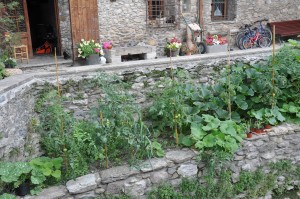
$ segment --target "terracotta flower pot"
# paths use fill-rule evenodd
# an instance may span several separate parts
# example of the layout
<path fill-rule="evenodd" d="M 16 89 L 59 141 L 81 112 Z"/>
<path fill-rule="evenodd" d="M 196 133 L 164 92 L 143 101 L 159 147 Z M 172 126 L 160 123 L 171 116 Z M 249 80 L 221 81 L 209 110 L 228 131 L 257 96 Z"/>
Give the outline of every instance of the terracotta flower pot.
<path fill-rule="evenodd" d="M 247 134 L 247 138 L 252 138 L 252 132 L 248 132 Z"/>
<path fill-rule="evenodd" d="M 265 129 L 271 129 L 271 125 L 270 124 L 266 124 L 268 125 L 265 125 Z"/>
<path fill-rule="evenodd" d="M 256 132 L 257 129 L 255 128 L 251 128 L 251 132 Z"/>
<path fill-rule="evenodd" d="M 256 129 L 255 133 L 256 132 L 258 134 L 259 134 L 263 133 L 263 129 Z"/>

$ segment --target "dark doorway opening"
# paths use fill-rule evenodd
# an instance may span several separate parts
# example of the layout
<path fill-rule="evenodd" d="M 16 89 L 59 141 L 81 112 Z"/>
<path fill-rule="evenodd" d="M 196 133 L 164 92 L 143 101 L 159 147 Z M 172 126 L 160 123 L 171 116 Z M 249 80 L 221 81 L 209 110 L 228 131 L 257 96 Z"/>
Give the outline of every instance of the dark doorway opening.
<path fill-rule="evenodd" d="M 59 31 L 57 10 L 57 0 L 27 0 L 28 12 L 30 27 L 31 32 L 32 46 L 34 55 L 50 55 L 54 53 L 54 48 L 56 48 L 58 54 L 60 54 Z"/>

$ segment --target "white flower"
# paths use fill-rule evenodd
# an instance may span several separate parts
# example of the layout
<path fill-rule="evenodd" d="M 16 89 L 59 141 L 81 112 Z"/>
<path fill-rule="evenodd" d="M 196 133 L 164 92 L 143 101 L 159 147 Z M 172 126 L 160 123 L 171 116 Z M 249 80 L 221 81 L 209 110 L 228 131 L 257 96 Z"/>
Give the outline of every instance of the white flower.
<path fill-rule="evenodd" d="M 81 57 L 80 53 L 78 56 L 79 57 Z"/>
<path fill-rule="evenodd" d="M 81 42 L 84 42 L 84 39 L 81 39 Z"/>
<path fill-rule="evenodd" d="M 104 54 L 104 53 L 102 49 L 100 51 L 101 56 L 102 55 Z"/>
<path fill-rule="evenodd" d="M 90 40 L 94 43 L 96 41 L 92 40 Z"/>
<path fill-rule="evenodd" d="M 80 47 L 83 47 L 83 45 L 84 44 L 80 43 Z"/>

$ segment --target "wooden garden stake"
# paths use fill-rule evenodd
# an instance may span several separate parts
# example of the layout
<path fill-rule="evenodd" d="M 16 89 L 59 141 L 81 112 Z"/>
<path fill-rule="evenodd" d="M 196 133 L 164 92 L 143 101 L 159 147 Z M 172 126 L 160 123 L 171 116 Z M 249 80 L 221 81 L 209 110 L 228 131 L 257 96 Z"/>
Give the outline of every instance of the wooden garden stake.
<path fill-rule="evenodd" d="M 176 121 L 176 117 L 175 116 L 176 116 L 176 112 L 174 110 L 174 115 L 175 127 L 175 134 L 176 144 L 178 147 L 178 141 L 179 143 L 178 139 L 179 135 L 178 137 L 178 130 Z M 173 68 L 172 59 L 171 52 L 171 48 L 169 52 L 170 54 L 170 62 L 171 74 L 172 82 L 172 86 L 174 86 L 174 79 Z"/>
<path fill-rule="evenodd" d="M 273 44 L 272 59 L 272 97 L 271 95 L 272 99 L 272 108 L 274 108 L 275 104 L 275 87 L 274 89 L 275 85 L 275 72 L 274 68 L 275 60 L 275 25 L 273 25 Z"/>
<path fill-rule="evenodd" d="M 228 52 L 228 56 L 227 65 L 229 73 L 228 76 L 228 104 L 229 118 L 231 121 L 232 117 L 231 102 L 231 92 L 230 94 L 231 90 L 230 91 L 231 87 L 231 69 L 230 62 L 231 56 L 230 51 L 230 47 L 231 33 L 229 29 L 229 37 L 228 48 L 229 48 Z"/>
<path fill-rule="evenodd" d="M 64 142 L 64 145 L 62 150 L 64 155 L 64 165 L 66 169 L 67 170 L 68 170 L 67 157 L 66 159 L 67 155 L 67 151 L 64 149 L 66 149 L 66 145 L 64 137 L 64 119 L 61 115 L 61 135 Z M 58 66 L 56 50 L 56 48 L 54 48 L 54 54 L 56 69 L 56 73 L 57 87 L 58 99 L 60 100 L 61 97 L 59 77 Z"/>
<path fill-rule="evenodd" d="M 106 143 L 105 146 L 105 153 L 106 165 L 107 170 L 108 168 L 108 148 Z M 102 125 L 103 127 L 104 125 L 103 118 L 103 114 L 101 110 L 100 112 L 100 121 Z"/>

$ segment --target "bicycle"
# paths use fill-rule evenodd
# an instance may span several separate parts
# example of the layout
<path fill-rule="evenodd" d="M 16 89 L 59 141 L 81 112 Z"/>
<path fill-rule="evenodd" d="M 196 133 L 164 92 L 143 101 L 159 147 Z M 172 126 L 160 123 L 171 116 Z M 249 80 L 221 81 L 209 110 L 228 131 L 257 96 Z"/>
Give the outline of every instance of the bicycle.
<path fill-rule="evenodd" d="M 258 45 L 260 47 L 268 47 L 271 42 L 268 36 L 265 36 L 260 33 L 258 29 L 258 28 L 253 29 L 256 31 L 254 35 L 244 38 L 242 45 L 244 49 L 248 49 Z"/>
<path fill-rule="evenodd" d="M 253 26 L 251 25 L 246 24 L 244 27 L 240 27 L 240 29 L 242 29 L 237 35 L 235 40 L 236 44 L 239 48 L 240 49 L 244 49 L 243 45 L 242 44 L 244 39 L 248 37 L 253 36 L 255 35 L 255 31 L 254 31 L 249 28 Z M 264 21 L 269 21 L 266 19 L 262 19 L 264 20 L 259 20 L 252 23 L 256 23 L 259 22 L 259 27 L 258 25 L 257 29 L 260 34 L 269 38 L 270 42 L 269 46 L 271 45 L 272 37 L 272 33 L 270 29 L 263 26 L 262 23 Z"/>

